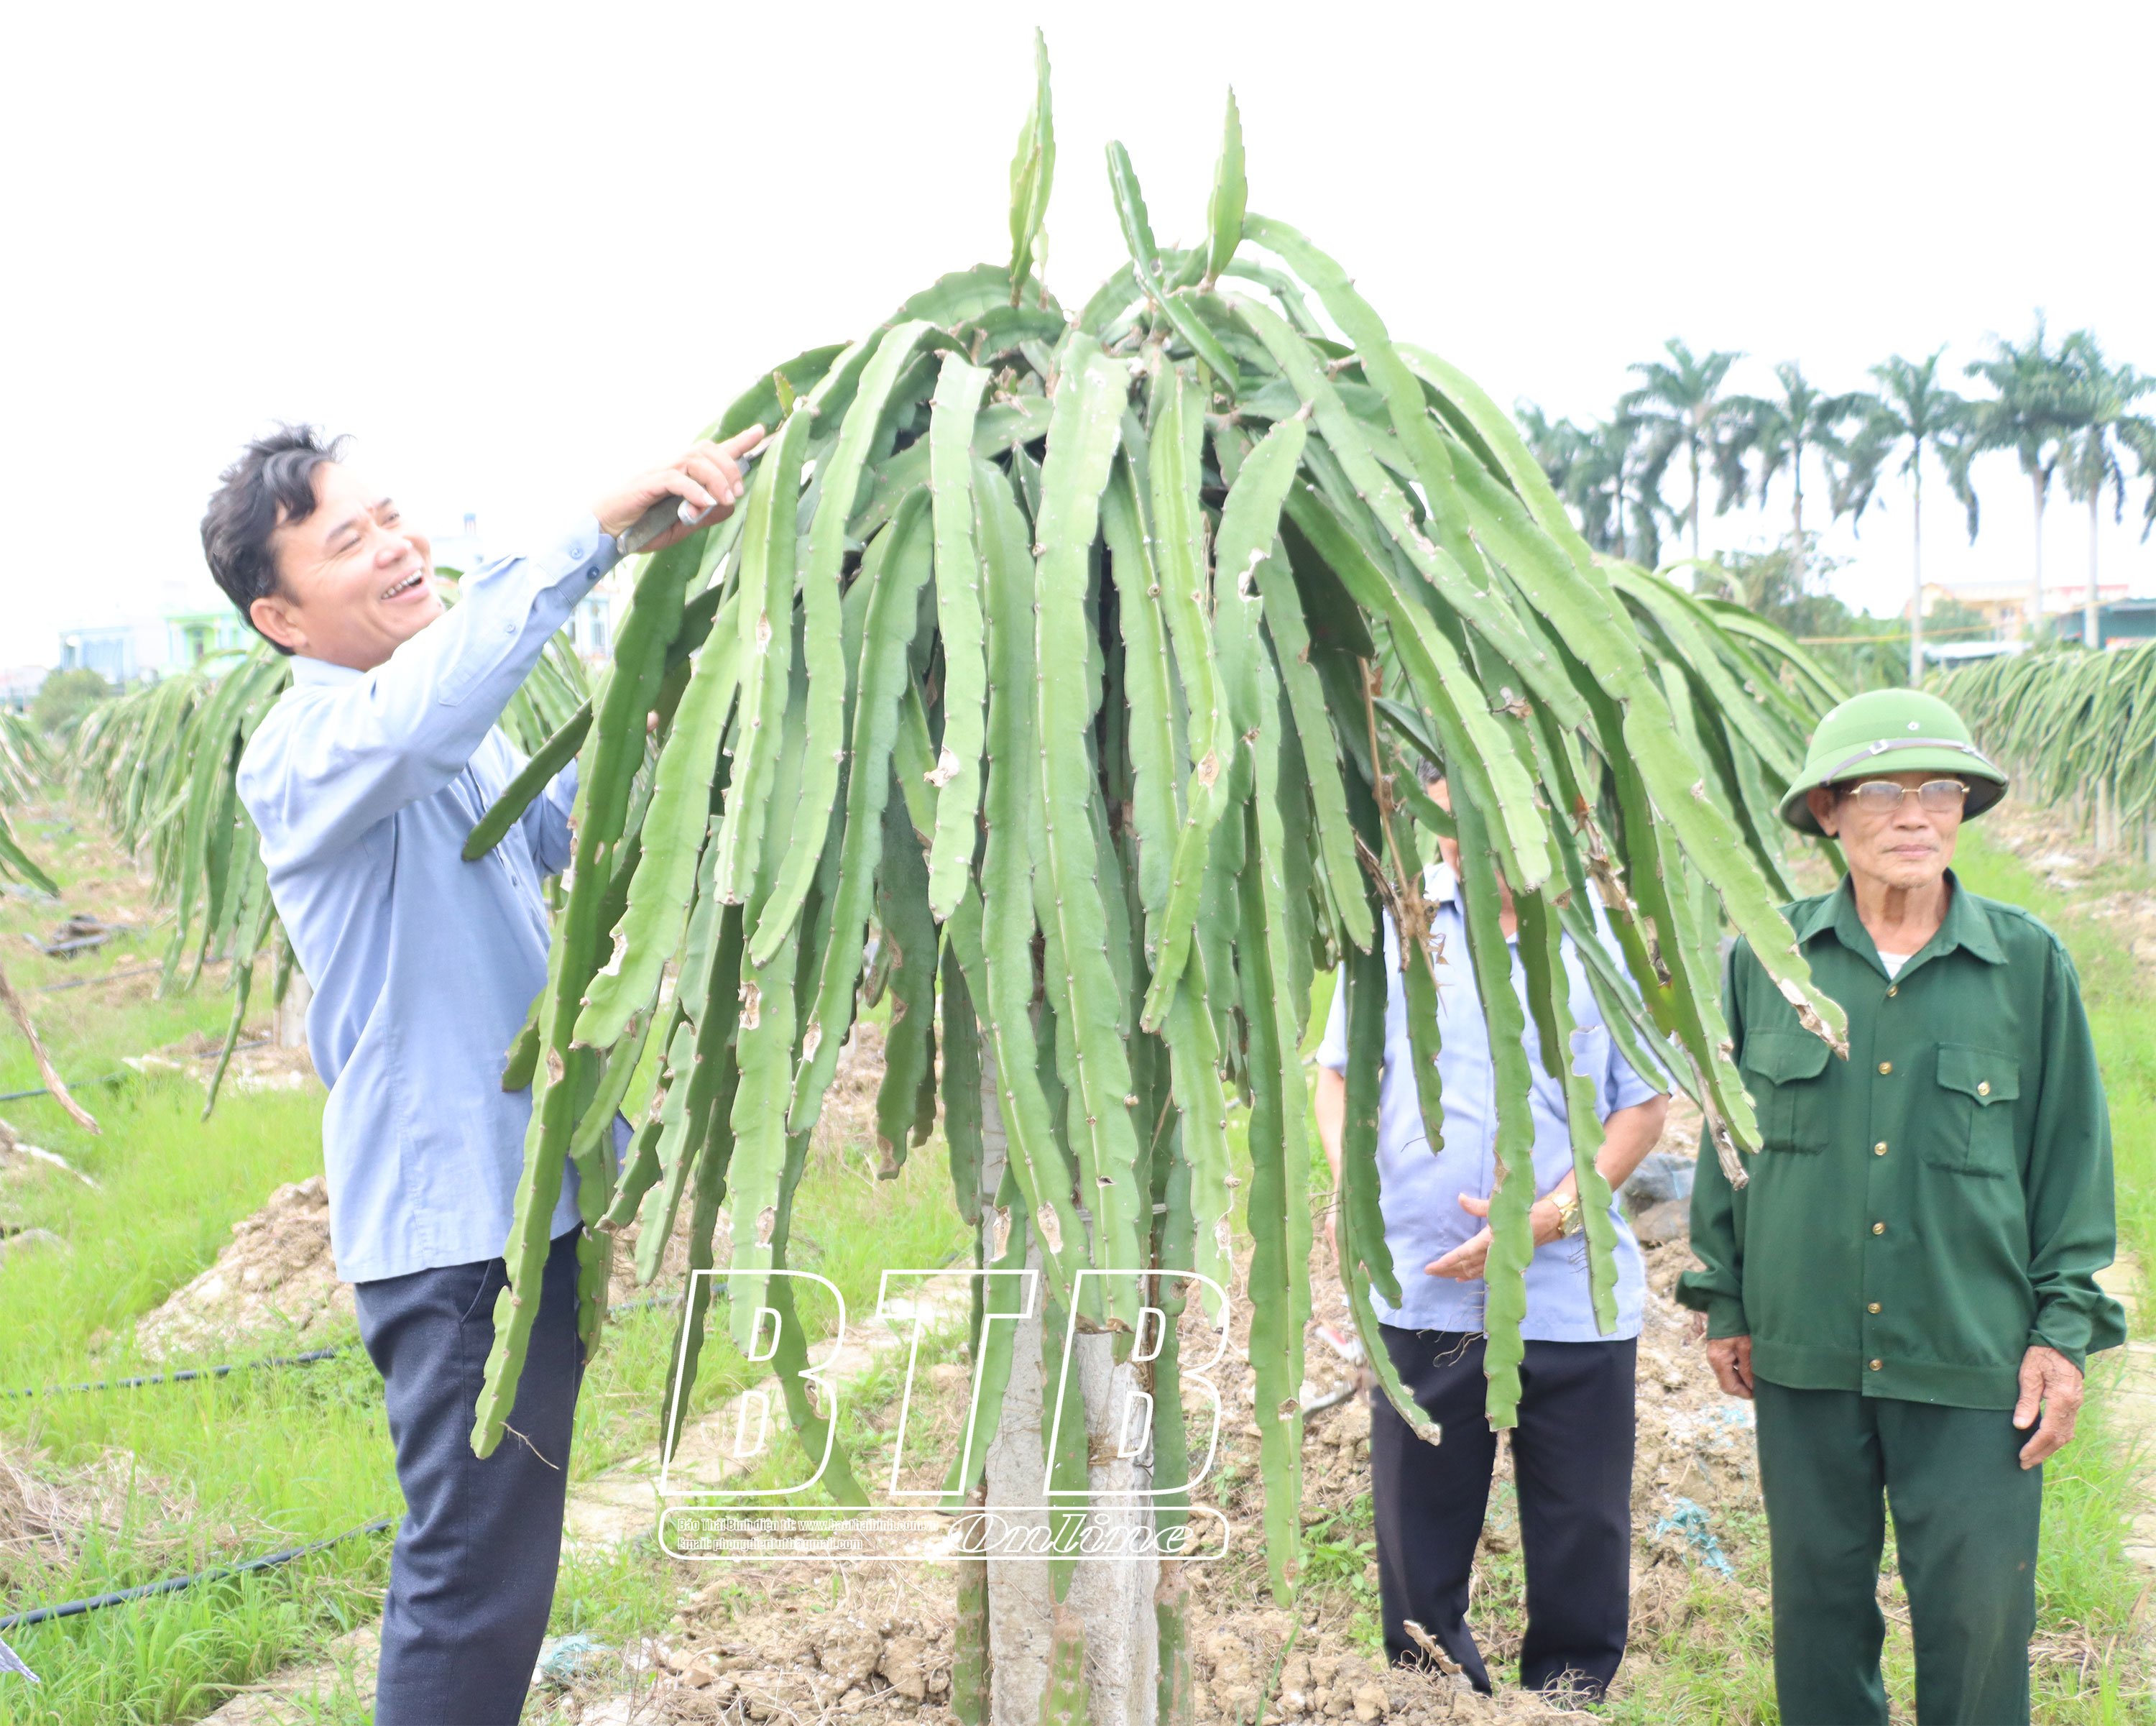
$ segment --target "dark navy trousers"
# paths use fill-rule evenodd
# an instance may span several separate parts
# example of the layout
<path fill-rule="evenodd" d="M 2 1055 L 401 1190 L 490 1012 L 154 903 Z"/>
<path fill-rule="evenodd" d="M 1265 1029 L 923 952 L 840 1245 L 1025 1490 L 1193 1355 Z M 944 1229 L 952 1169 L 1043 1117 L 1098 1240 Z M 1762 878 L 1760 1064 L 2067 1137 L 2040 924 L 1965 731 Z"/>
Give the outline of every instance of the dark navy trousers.
<path fill-rule="evenodd" d="M 1512 1441 L 1529 1622 L 1520 1655 L 1522 1687 L 1599 1696 L 1614 1677 L 1625 1647 L 1628 1621 L 1636 1340 L 1577 1343 L 1527 1340 L 1521 1369 L 1522 1395 Z M 1419 1441 L 1381 1390 L 1373 1390 L 1370 1451 L 1382 1617 L 1389 1659 L 1398 1665 L 1427 1659 L 1403 1626 L 1417 1621 L 1486 1694 L 1491 1681 L 1466 1620 L 1471 1569 L 1482 1530 L 1496 1456 L 1496 1436 L 1486 1419 L 1485 1338 L 1478 1333 L 1414 1330 L 1380 1324 L 1383 1341 L 1404 1388 L 1443 1431 L 1437 1446 Z"/>
<path fill-rule="evenodd" d="M 374 1719 L 377 1726 L 516 1726 L 550 1616 L 560 1552 L 574 1407 L 585 1362 L 575 1326 L 578 1227 L 552 1241 L 543 1277 L 542 1299 L 506 1435 L 488 1459 L 474 1456 L 470 1438 L 494 1332 L 493 1307 L 507 1277 L 503 1259 L 429 1269 L 354 1285 L 362 1340 L 385 1382 L 388 1417 L 407 1510 L 396 1539 L 383 1619 Z"/>

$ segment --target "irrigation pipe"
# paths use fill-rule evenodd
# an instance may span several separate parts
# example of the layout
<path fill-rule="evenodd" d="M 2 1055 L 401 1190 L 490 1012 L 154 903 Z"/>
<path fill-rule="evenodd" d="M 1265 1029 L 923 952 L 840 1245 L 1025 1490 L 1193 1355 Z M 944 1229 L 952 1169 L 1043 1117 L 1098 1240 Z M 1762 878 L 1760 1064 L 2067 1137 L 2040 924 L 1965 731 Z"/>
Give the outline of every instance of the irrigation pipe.
<path fill-rule="evenodd" d="M 0 1391 L 0 1400 L 138 1388 L 223 1377 L 235 1372 L 256 1369 L 282 1369 L 311 1364 L 348 1353 L 356 1345 L 347 1343 L 288 1356 L 279 1356 L 111 1379 Z M 609 1307 L 610 1313 L 623 1314 L 655 1307 L 680 1306 L 685 1297 L 672 1295 L 642 1298 Z"/>
<path fill-rule="evenodd" d="M 89 1088 L 119 1081 L 134 1075 L 123 1071 L 87 1081 L 71 1081 L 68 1087 L 70 1091 Z M 0 1094 L 0 1102 L 16 1101 L 51 1095 L 50 1086 L 9 1093 Z"/>
<path fill-rule="evenodd" d="M 126 1378 L 0 1392 L 7 1399 L 136 1388 L 225 1376 L 234 1372 L 249 1369 L 288 1367 L 311 1364 L 348 1352 L 351 1344 L 321 1348 L 292 1356 L 275 1357 Z"/>
<path fill-rule="evenodd" d="M 87 1081 L 69 1081 L 68 1087 L 70 1091 L 116 1082 L 141 1074 L 130 1070 Z M 49 1095 L 51 1092 L 49 1086 L 0 1095 L 0 1102 L 21 1100 Z M 234 1045 L 234 1053 L 243 1052 L 269 1046 L 270 1039 L 257 1039 Z M 94 982 L 106 980 L 100 978 L 83 981 Z M 198 1059 L 211 1059 L 213 1056 L 204 1055 Z"/>
<path fill-rule="evenodd" d="M 80 1615 L 91 1610 L 149 1596 L 181 1590 L 200 1583 L 218 1581 L 286 1564 L 357 1537 L 388 1529 L 400 1519 L 387 1516 L 325 1539 L 283 1550 L 232 1565 L 214 1567 L 194 1573 L 51 1606 L 41 1607 L 0 1618 L 0 1633 L 54 1619 Z"/>
<path fill-rule="evenodd" d="M 0 1617 L 0 1633 L 147 1597 L 182 1590 L 199 1584 L 219 1581 L 288 1564 L 353 1539 L 391 1529 L 401 1518 L 385 1516 L 329 1538 L 230 1565 L 218 1566 L 145 1585 Z M 52 1391 L 79 1391 L 123 1388 L 215 1376 L 249 1366 L 279 1367 L 308 1364 L 346 1352 L 351 1344 L 296 1355 L 111 1381 L 51 1388 Z M 682 1296 L 648 1297 L 613 1309 L 622 1312 L 681 1303 Z M 23 1397 L 52 1392 L 18 1391 L 5 1394 Z"/>
<path fill-rule="evenodd" d="M 95 985 L 118 979 L 162 970 L 163 967 L 160 961 L 121 968 L 93 977 L 74 979 L 39 986 L 39 992 L 56 992 Z"/>

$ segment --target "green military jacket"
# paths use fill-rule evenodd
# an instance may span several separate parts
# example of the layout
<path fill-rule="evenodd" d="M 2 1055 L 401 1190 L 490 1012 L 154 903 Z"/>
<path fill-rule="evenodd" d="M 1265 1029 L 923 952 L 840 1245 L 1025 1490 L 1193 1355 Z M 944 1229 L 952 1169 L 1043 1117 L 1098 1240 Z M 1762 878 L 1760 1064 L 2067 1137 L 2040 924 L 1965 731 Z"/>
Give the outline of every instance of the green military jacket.
<path fill-rule="evenodd" d="M 2112 1164 L 2107 1106 L 2073 964 L 2055 935 L 2022 910 L 1966 892 L 1949 871 L 1950 905 L 1941 930 L 1890 979 L 1848 886 L 1786 909 L 1816 984 L 1848 1012 L 1848 1059 L 1808 1032 L 1746 945 L 1732 951 L 1724 1004 L 1743 1083 L 1758 1114 L 1763 1149 L 1743 1158 L 1750 1181 L 1736 1189 L 1704 1146 L 1692 1199 L 1691 1246 L 1702 1266 L 1681 1278 L 1676 1298 L 1708 1315 L 1710 1337 L 1750 1335 L 1756 1375 L 1792 1389 L 1832 1389 L 1969 1408 L 2011 1408 L 2025 1348 L 2046 1343 L 2074 1362 L 2125 1341 L 2123 1312 L 2093 1280 L 2116 1251 Z"/>

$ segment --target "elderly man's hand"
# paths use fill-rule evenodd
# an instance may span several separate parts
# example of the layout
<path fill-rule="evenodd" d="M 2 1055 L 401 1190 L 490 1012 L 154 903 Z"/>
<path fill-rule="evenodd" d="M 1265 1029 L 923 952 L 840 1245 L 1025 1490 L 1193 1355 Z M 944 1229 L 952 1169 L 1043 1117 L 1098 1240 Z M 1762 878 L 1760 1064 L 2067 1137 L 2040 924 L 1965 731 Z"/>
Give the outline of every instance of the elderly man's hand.
<path fill-rule="evenodd" d="M 2041 1404 L 2041 1422 L 2019 1454 L 2021 1468 L 2032 1468 L 2062 1449 L 2072 1439 L 2077 1415 L 2084 1396 L 2082 1373 L 2056 1349 L 2037 1344 L 2026 1349 L 2020 1371 L 2020 1396 L 2013 1414 L 2013 1425 L 2025 1431 L 2037 1420 Z"/>
<path fill-rule="evenodd" d="M 738 460 L 765 438 L 764 428 L 758 424 L 721 443 L 699 442 L 670 464 L 641 475 L 607 494 L 593 505 L 593 512 L 603 530 L 618 540 L 654 505 L 671 496 L 685 501 L 701 515 L 717 511 L 712 520 L 724 520 L 747 489 Z M 694 531 L 687 523 L 677 523 L 644 549 L 663 549 Z"/>
<path fill-rule="evenodd" d="M 1752 1367 L 1752 1340 L 1749 1335 L 1708 1339 L 1705 1346 L 1708 1362 L 1722 1391 L 1730 1395 L 1751 1400 L 1754 1395 L 1754 1382 Z"/>

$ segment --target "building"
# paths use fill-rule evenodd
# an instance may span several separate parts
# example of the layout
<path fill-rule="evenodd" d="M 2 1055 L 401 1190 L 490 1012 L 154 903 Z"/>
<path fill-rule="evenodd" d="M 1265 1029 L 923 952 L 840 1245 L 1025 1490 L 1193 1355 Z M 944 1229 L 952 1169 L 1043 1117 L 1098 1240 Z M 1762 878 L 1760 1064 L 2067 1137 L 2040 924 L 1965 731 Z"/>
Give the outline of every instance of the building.
<path fill-rule="evenodd" d="M 2156 597 L 2126 598 L 2100 606 L 2098 619 L 2100 638 L 2107 648 L 2134 645 L 2156 640 Z"/>
<path fill-rule="evenodd" d="M 1928 618 L 1943 605 L 1954 605 L 1978 614 L 1996 640 L 2020 640 L 2025 633 L 2025 622 L 2028 609 L 2029 583 L 2024 579 L 1952 584 L 1927 583 L 1922 589 L 1924 614 Z M 2043 597 L 2045 619 L 2059 634 L 2077 636 L 2088 591 L 2085 581 L 2046 579 Z M 2099 634 L 2109 640 L 2102 619 L 2115 604 L 2156 605 L 2156 601 L 2129 599 L 2129 583 L 2123 580 L 2098 582 Z M 1906 619 L 1909 609 L 1905 604 L 1901 614 Z"/>
<path fill-rule="evenodd" d="M 625 598 L 626 590 L 619 583 L 613 573 L 609 571 L 578 606 L 567 628 L 573 647 L 580 657 L 590 664 L 603 661 L 609 657 L 613 632 L 614 612 Z"/>
<path fill-rule="evenodd" d="M 119 688 L 193 666 L 211 652 L 249 645 L 254 634 L 234 609 L 221 601 L 212 606 L 171 609 L 155 618 L 82 626 L 60 633 L 60 670 L 90 669 Z"/>
<path fill-rule="evenodd" d="M 623 591 L 610 573 L 580 602 L 566 628 L 575 651 L 588 662 L 603 660 L 610 654 L 615 613 Z M 459 532 L 430 540 L 437 571 L 459 575 L 481 568 L 491 555 L 480 533 L 476 514 L 466 511 Z"/>
<path fill-rule="evenodd" d="M 1922 650 L 1926 663 L 1949 667 L 1983 659 L 2014 655 L 2027 650 L 2030 645 L 2025 640 L 1979 640 L 1944 642 L 1926 641 Z"/>
<path fill-rule="evenodd" d="M 249 646 L 255 638 L 254 632 L 229 604 L 221 603 L 213 608 L 167 614 L 164 619 L 167 638 L 167 668 L 173 669 L 190 668 L 211 652 Z"/>
<path fill-rule="evenodd" d="M 23 665 L 0 667 L 0 708 L 18 712 L 24 711 L 38 692 L 49 672 L 49 668 L 42 665 Z"/>
<path fill-rule="evenodd" d="M 88 669 L 97 672 L 116 687 L 125 687 L 142 678 L 160 676 L 168 664 L 169 640 L 162 618 L 85 625 L 61 631 L 59 667 L 63 670 Z"/>
<path fill-rule="evenodd" d="M 430 537 L 429 542 L 436 571 L 445 574 L 458 575 L 480 567 L 487 558 L 479 534 L 476 514 L 468 511 L 463 514 L 460 530 L 457 533 Z"/>
<path fill-rule="evenodd" d="M 256 638 L 250 626 L 204 576 L 164 582 L 160 608 L 154 616 L 84 623 L 60 632 L 59 668 L 94 670 L 118 688 L 192 668 L 211 652 L 250 646 Z M 566 629 L 575 650 L 587 661 L 603 660 L 610 653 L 616 614 L 627 592 L 609 573 L 578 605 Z M 465 513 L 459 531 L 429 539 L 436 570 L 454 578 L 481 567 L 490 557 L 474 513 Z M 0 687 L 0 706 L 27 700 L 36 683 L 18 692 L 13 683 Z"/>

